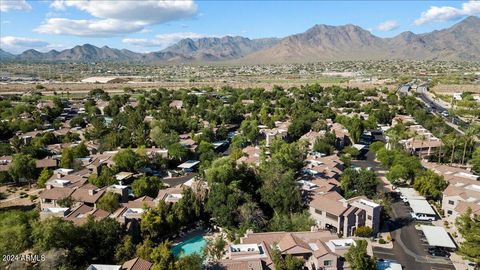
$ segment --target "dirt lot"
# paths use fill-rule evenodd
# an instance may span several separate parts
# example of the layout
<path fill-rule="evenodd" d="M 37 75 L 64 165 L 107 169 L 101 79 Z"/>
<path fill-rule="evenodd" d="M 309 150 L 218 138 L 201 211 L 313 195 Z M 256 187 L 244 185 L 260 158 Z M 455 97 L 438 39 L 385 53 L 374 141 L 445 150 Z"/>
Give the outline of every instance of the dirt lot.
<path fill-rule="evenodd" d="M 240 82 L 238 81 L 222 82 L 216 81 L 214 82 L 154 82 L 122 83 L 100 84 L 78 83 L 55 83 L 43 84 L 46 88 L 45 94 L 53 94 L 53 91 L 59 92 L 72 92 L 85 93 L 96 88 L 100 88 L 110 93 L 123 92 L 124 87 L 130 87 L 136 89 L 144 89 L 148 90 L 157 88 L 178 89 L 190 88 L 195 87 L 199 88 L 206 87 L 212 87 L 217 89 L 226 86 L 230 86 L 236 88 L 260 88 L 271 89 L 275 84 L 285 88 L 294 87 L 299 87 L 306 84 L 295 82 L 269 83 L 251 81 L 251 82 L 244 81 Z M 19 94 L 33 90 L 35 86 L 34 84 L 27 84 L 14 83 L 10 84 L 0 84 L 0 93 Z M 361 89 L 367 89 L 377 87 L 385 87 L 381 85 L 376 85 L 369 83 L 320 83 L 320 85 L 325 86 L 337 85 L 345 87 L 357 87 Z M 396 86 L 389 84 L 388 89 L 394 89 Z"/>
<path fill-rule="evenodd" d="M 15 186 L 0 186 L 0 192 L 1 196 L 0 203 L 0 209 L 5 208 L 9 208 L 23 206 L 30 206 L 40 199 L 37 198 L 42 189 L 33 188 L 29 189 L 27 184 L 26 186 L 17 187 Z M 35 197 L 29 197 L 33 195 Z"/>
<path fill-rule="evenodd" d="M 480 85 L 478 84 L 476 85 L 439 85 L 435 86 L 430 90 L 436 93 L 443 94 L 449 94 L 453 95 L 453 93 L 470 92 L 476 93 L 480 93 Z"/>

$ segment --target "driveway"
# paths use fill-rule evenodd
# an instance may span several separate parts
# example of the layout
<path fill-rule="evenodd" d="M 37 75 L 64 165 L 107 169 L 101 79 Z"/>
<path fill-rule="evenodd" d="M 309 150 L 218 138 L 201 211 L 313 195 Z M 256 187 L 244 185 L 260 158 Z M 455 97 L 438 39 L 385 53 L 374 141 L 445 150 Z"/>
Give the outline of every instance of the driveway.
<path fill-rule="evenodd" d="M 416 230 L 415 226 L 415 222 L 410 219 L 410 208 L 400 200 L 392 204 L 392 216 L 389 221 L 385 222 L 387 224 L 384 229 L 391 232 L 392 237 L 394 241 L 392 249 L 377 247 L 372 248 L 375 257 L 382 259 L 394 261 L 400 263 L 405 269 L 420 270 L 447 269 L 455 269 L 450 260 L 443 258 L 429 256 L 427 252 L 428 246 L 420 231 Z M 366 156 L 366 160 L 356 160 L 351 163 L 355 166 L 365 168 L 370 167 L 378 176 L 381 180 L 377 189 L 390 192 L 390 186 L 384 176 L 385 172 L 380 163 L 374 161 L 374 153 L 368 152 Z"/>

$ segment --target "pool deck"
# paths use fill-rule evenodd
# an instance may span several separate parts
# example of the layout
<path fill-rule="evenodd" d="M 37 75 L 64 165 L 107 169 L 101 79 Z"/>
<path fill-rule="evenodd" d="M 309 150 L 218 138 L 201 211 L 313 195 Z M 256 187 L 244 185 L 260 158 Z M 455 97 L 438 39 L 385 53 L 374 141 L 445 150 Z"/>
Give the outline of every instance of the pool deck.
<path fill-rule="evenodd" d="M 172 246 L 178 245 L 179 244 L 193 237 L 198 236 L 203 236 L 207 239 L 211 237 L 212 235 L 212 233 L 208 233 L 204 228 L 196 228 L 192 230 L 194 231 L 186 232 L 183 236 L 177 235 L 172 241 Z"/>

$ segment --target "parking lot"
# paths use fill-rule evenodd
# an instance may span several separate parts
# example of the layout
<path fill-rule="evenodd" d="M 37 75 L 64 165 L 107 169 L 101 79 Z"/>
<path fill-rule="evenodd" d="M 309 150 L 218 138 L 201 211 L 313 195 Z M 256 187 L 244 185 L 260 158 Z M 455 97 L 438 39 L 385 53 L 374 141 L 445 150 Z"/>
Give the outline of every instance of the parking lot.
<path fill-rule="evenodd" d="M 432 256 L 428 253 L 429 246 L 426 239 L 421 230 L 417 230 L 415 225 L 428 224 L 432 225 L 431 222 L 420 222 L 412 220 L 410 212 L 413 211 L 401 200 L 399 199 L 392 204 L 392 216 L 390 220 L 386 221 L 386 230 L 390 231 L 394 240 L 393 249 L 377 247 L 373 247 L 373 252 L 375 257 L 400 263 L 406 269 L 423 270 L 442 269 L 455 269 L 451 261 L 447 258 Z M 353 161 L 353 165 L 364 168 L 369 167 L 380 175 L 383 169 L 378 162 L 374 161 L 374 156 L 370 151 L 366 156 L 366 160 L 361 160 Z"/>

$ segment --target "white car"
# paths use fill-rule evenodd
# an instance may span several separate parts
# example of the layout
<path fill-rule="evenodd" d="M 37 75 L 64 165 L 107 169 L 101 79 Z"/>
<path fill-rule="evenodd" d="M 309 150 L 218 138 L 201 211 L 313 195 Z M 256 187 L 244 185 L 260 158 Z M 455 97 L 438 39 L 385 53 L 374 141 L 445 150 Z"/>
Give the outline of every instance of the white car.
<path fill-rule="evenodd" d="M 423 221 L 434 221 L 437 219 L 433 216 L 432 216 L 424 214 L 417 214 L 412 212 L 411 215 L 412 218 L 416 220 Z"/>

